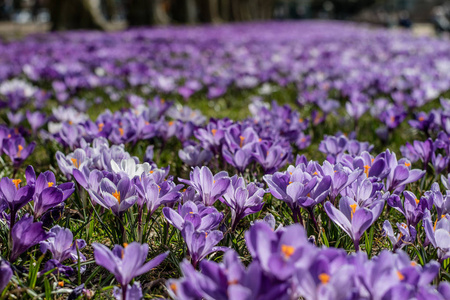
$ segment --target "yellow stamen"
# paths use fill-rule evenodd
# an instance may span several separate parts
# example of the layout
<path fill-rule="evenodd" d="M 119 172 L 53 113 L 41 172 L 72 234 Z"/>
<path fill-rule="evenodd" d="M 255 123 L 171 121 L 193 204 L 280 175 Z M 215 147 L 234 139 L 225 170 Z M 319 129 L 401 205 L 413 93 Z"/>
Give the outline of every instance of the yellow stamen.
<path fill-rule="evenodd" d="M 102 131 L 104 126 L 104 123 L 99 123 L 98 126 L 98 131 Z"/>
<path fill-rule="evenodd" d="M 123 136 L 124 134 L 124 129 L 123 128 L 119 128 L 120 136 Z"/>
<path fill-rule="evenodd" d="M 175 283 L 171 283 L 173 284 L 170 284 L 170 289 L 175 293 L 173 294 L 177 295 L 177 285 Z"/>
<path fill-rule="evenodd" d="M 13 179 L 12 181 L 15 185 L 17 190 L 18 188 L 19 190 L 19 184 L 22 182 L 21 179 Z"/>
<path fill-rule="evenodd" d="M 126 248 L 128 245 L 128 243 L 123 243 L 123 247 Z"/>
<path fill-rule="evenodd" d="M 392 115 L 390 119 L 392 123 L 393 122 L 395 121 L 395 117 L 393 116 Z"/>
<path fill-rule="evenodd" d="M 233 285 L 238 284 L 238 280 L 236 279 L 230 281 L 229 280 L 228 285 Z"/>
<path fill-rule="evenodd" d="M 205 232 L 205 238 L 209 235 L 207 234 L 209 233 Z"/>
<path fill-rule="evenodd" d="M 314 172 L 313 175 L 318 175 L 318 173 L 316 172 Z"/>
<path fill-rule="evenodd" d="M 299 140 L 302 142 L 302 143 L 306 141 L 306 138 L 304 137 Z"/>
<path fill-rule="evenodd" d="M 19 157 L 21 157 L 21 153 L 23 149 L 23 146 L 22 145 L 18 145 L 18 148 L 17 157 L 21 158 Z"/>
<path fill-rule="evenodd" d="M 433 231 L 437 230 L 436 229 L 436 226 L 438 221 L 436 218 L 436 220 L 433 227 Z"/>
<path fill-rule="evenodd" d="M 149 173 L 152 174 L 155 172 L 152 170 L 150 170 Z"/>
<path fill-rule="evenodd" d="M 258 141 L 261 142 L 262 140 L 262 138 L 259 138 Z"/>
<path fill-rule="evenodd" d="M 243 141 L 245 140 L 245 137 L 241 136 L 239 136 L 240 140 L 240 147 L 241 149 L 243 145 Z"/>
<path fill-rule="evenodd" d="M 420 200 L 416 198 L 415 199 L 416 204 L 419 204 Z"/>
<path fill-rule="evenodd" d="M 329 275 L 325 273 L 320 273 L 318 277 L 322 284 L 327 284 L 329 282 L 330 278 L 330 276 Z"/>
<path fill-rule="evenodd" d="M 114 196 L 120 205 L 121 198 L 120 197 L 120 190 L 119 193 L 116 189 L 115 193 L 111 194 L 113 195 L 113 198 Z"/>
<path fill-rule="evenodd" d="M 366 175 L 367 178 L 368 176 L 368 175 L 370 167 L 369 165 L 365 165 L 364 168 L 364 172 Z"/>
<path fill-rule="evenodd" d="M 304 122 L 304 119 L 303 118 L 299 118 L 299 122 L 302 123 Z"/>
<path fill-rule="evenodd" d="M 289 181 L 289 185 L 292 184 L 292 181 Z"/>
<path fill-rule="evenodd" d="M 174 121 L 171 121 L 167 123 L 169 124 L 167 125 L 172 126 L 174 123 Z"/>
<path fill-rule="evenodd" d="M 405 166 L 407 167 L 411 166 L 411 163 L 409 163 L 405 162 Z"/>
<path fill-rule="evenodd" d="M 412 261 L 411 264 L 411 266 L 415 267 L 417 264 L 416 262 Z"/>
<path fill-rule="evenodd" d="M 74 158 L 71 158 L 71 160 L 75 168 L 78 168 L 79 167 L 78 160 Z"/>
<path fill-rule="evenodd" d="M 63 287 L 64 287 L 64 281 L 59 281 L 58 284 L 58 286 Z"/>
<path fill-rule="evenodd" d="M 283 244 L 281 247 L 281 251 L 284 255 L 286 259 L 293 255 L 293 254 L 295 250 L 296 249 L 292 246 L 286 245 Z"/>
<path fill-rule="evenodd" d="M 355 213 L 357 206 L 357 204 L 351 204 L 350 206 L 352 210 L 351 215 L 351 220 L 353 218 L 353 214 Z"/>
<path fill-rule="evenodd" d="M 48 183 L 48 187 L 51 187 L 55 184 L 52 182 L 48 182 L 47 185 Z"/>
<path fill-rule="evenodd" d="M 74 123 L 72 121 L 68 121 L 69 125 L 72 125 Z"/>
<path fill-rule="evenodd" d="M 164 101 L 166 100 L 162 99 L 159 101 L 163 104 L 166 102 Z"/>
<path fill-rule="evenodd" d="M 421 122 L 425 120 L 426 119 L 422 116 L 417 119 Z"/>
<path fill-rule="evenodd" d="M 214 137 L 216 135 L 217 131 L 217 129 L 212 129 L 211 131 Z"/>
<path fill-rule="evenodd" d="M 6 137 L 11 138 L 11 134 L 7 134 L 9 135 Z"/>
<path fill-rule="evenodd" d="M 405 278 L 403 274 L 399 271 L 397 271 L 397 275 L 400 281 L 404 280 Z"/>

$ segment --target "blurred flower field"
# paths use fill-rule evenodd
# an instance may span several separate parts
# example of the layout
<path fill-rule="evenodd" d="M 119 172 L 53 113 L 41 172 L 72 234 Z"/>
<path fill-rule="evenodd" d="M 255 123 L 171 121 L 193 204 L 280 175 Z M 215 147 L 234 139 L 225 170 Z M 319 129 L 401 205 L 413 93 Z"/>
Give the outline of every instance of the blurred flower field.
<path fill-rule="evenodd" d="M 416 37 L 407 32 L 372 28 L 357 23 L 306 21 L 141 29 L 110 33 L 80 31 L 31 35 L 21 40 L 0 44 L 0 165 L 0 297 L 4 299 L 287 299 L 450 299 L 450 41 L 444 38 Z"/>

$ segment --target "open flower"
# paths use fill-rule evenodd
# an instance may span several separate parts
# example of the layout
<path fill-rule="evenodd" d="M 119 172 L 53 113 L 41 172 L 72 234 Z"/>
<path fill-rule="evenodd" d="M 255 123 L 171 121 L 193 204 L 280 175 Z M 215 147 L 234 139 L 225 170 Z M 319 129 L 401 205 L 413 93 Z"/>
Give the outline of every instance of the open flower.
<path fill-rule="evenodd" d="M 128 284 L 136 277 L 146 273 L 160 264 L 170 253 L 166 252 L 157 256 L 153 259 L 145 263 L 149 248 L 147 244 L 141 244 L 134 242 L 124 247 L 116 244 L 112 251 L 102 244 L 96 243 L 93 244 L 95 261 L 99 265 L 103 267 L 113 274 L 120 285 L 122 289 L 122 299 L 125 300 L 127 299 Z"/>
<path fill-rule="evenodd" d="M 382 200 L 375 202 L 370 208 L 364 207 L 359 207 L 358 203 L 348 197 L 342 197 L 339 203 L 339 209 L 333 206 L 330 202 L 326 202 L 324 206 L 326 212 L 332 221 L 344 230 L 352 239 L 354 243 L 356 252 L 359 250 L 359 240 L 364 233 L 379 217 L 384 207 L 385 202 Z"/>

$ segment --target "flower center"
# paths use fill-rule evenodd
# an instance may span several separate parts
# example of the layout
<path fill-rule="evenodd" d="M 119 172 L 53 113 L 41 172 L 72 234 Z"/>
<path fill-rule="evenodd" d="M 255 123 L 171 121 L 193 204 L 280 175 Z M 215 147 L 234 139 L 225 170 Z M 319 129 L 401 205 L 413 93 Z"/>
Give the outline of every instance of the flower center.
<path fill-rule="evenodd" d="M 170 284 L 170 289 L 175 293 L 173 294 L 177 295 L 177 285 L 175 283 L 171 283 L 173 284 Z"/>
<path fill-rule="evenodd" d="M 98 126 L 98 130 L 99 132 L 103 130 L 104 124 L 105 123 L 99 123 Z"/>
<path fill-rule="evenodd" d="M 120 190 L 118 193 L 117 189 L 112 195 L 113 195 L 113 198 L 114 196 L 120 205 L 121 199 L 120 194 Z"/>
<path fill-rule="evenodd" d="M 412 166 L 411 165 L 411 163 L 406 162 L 404 163 L 406 167 Z"/>
<path fill-rule="evenodd" d="M 174 123 L 174 121 L 171 121 L 167 123 L 169 124 L 167 125 L 172 126 Z"/>
<path fill-rule="evenodd" d="M 399 271 L 397 271 L 397 275 L 400 281 L 404 280 L 405 278 L 405 276 Z"/>
<path fill-rule="evenodd" d="M 425 120 L 426 119 L 422 116 L 417 119 L 421 122 Z"/>
<path fill-rule="evenodd" d="M 21 153 L 23 149 L 23 146 L 22 145 L 18 145 L 17 157 L 21 158 L 19 157 L 21 157 Z"/>
<path fill-rule="evenodd" d="M 12 181 L 15 185 L 17 190 L 18 188 L 19 190 L 19 184 L 22 182 L 21 179 L 13 179 Z"/>
<path fill-rule="evenodd" d="M 351 215 L 351 219 L 352 219 L 357 207 L 357 204 L 350 204 L 352 205 L 348 205 L 350 206 L 352 210 Z"/>
<path fill-rule="evenodd" d="M 51 187 L 55 184 L 52 182 L 48 182 L 47 185 L 48 183 L 48 187 Z"/>
<path fill-rule="evenodd" d="M 415 199 L 416 204 L 419 204 L 420 200 L 416 198 Z"/>
<path fill-rule="evenodd" d="M 370 167 L 369 165 L 365 165 L 364 168 L 364 172 L 366 175 L 367 178 L 368 176 L 368 175 Z"/>
<path fill-rule="evenodd" d="M 281 251 L 284 255 L 287 260 L 290 256 L 292 256 L 295 250 L 293 246 L 285 245 L 283 244 L 281 247 Z"/>
<path fill-rule="evenodd" d="M 325 273 L 322 273 L 318 275 L 318 277 L 322 284 L 327 284 L 329 282 L 330 278 L 330 276 L 329 275 Z"/>
<path fill-rule="evenodd" d="M 212 129 L 211 131 L 214 137 L 216 135 L 217 131 L 217 129 Z"/>
<path fill-rule="evenodd" d="M 121 136 L 125 135 L 124 134 L 124 129 L 120 127 L 119 129 L 120 135 Z"/>
<path fill-rule="evenodd" d="M 74 167 L 77 168 L 79 167 L 78 160 L 74 158 L 71 158 L 71 160 L 73 164 Z"/>
<path fill-rule="evenodd" d="M 245 140 L 245 137 L 241 136 L 239 136 L 240 140 L 240 147 L 241 149 L 243 145 L 243 141 Z"/>

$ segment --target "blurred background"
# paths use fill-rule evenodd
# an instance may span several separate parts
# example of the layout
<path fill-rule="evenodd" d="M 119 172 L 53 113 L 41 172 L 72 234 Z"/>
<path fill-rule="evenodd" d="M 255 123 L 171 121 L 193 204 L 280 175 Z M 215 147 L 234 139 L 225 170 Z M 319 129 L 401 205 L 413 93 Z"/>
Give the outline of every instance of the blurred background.
<path fill-rule="evenodd" d="M 322 19 L 336 19 L 366 22 L 388 27 L 398 27 L 411 28 L 418 24 L 427 30 L 435 32 L 439 34 L 450 31 L 450 0 L 0 0 L 0 35 L 24 34 L 35 31 L 85 29 L 114 30 L 137 26 L 152 26 L 157 25 L 237 22 L 275 19 L 280 20 L 317 18 Z"/>

